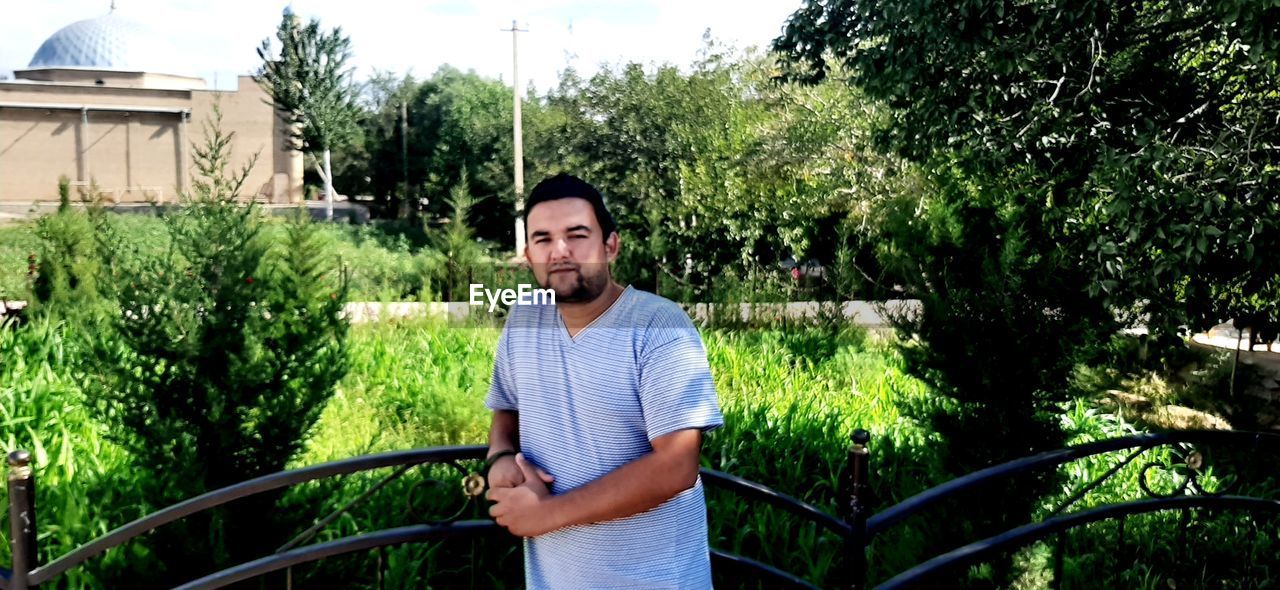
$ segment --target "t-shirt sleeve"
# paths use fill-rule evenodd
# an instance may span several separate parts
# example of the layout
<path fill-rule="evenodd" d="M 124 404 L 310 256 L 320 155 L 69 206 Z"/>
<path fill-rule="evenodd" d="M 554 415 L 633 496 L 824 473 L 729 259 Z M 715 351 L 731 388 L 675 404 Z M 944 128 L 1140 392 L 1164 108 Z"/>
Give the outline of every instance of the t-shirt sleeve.
<path fill-rule="evenodd" d="M 639 394 L 649 440 L 675 431 L 692 428 L 709 431 L 723 425 L 723 419 L 718 403 L 705 349 L 696 329 L 682 311 L 674 326 L 660 328 L 649 335 L 657 342 L 651 349 L 647 347 L 640 360 Z"/>
<path fill-rule="evenodd" d="M 514 380 L 511 373 L 511 365 L 509 340 L 512 323 L 510 319 L 502 330 L 496 350 L 495 358 L 490 385 L 485 401 L 485 406 L 491 410 L 501 410 L 518 411 L 518 402 Z"/>

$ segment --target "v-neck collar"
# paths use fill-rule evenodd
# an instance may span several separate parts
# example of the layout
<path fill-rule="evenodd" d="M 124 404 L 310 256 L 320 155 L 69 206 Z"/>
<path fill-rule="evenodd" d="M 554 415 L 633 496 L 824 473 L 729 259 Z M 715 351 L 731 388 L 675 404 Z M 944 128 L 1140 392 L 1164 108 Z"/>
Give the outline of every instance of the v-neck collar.
<path fill-rule="evenodd" d="M 632 285 L 627 285 L 622 292 L 604 311 L 585 326 L 576 335 L 571 336 L 565 323 L 563 316 L 555 309 L 555 315 L 559 325 L 562 338 L 568 345 L 575 345 L 581 342 L 584 336 L 595 326 L 612 313 L 619 305 L 622 300 L 630 295 L 632 289 Z"/>

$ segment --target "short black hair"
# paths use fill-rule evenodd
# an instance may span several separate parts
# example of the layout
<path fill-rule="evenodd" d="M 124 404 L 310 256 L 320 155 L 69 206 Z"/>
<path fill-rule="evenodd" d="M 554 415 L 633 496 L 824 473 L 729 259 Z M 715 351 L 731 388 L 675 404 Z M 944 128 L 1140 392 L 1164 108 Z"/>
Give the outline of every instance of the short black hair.
<path fill-rule="evenodd" d="M 567 198 L 580 198 L 589 202 L 592 206 L 597 221 L 603 234 L 602 239 L 606 239 L 617 230 L 616 224 L 606 205 L 603 197 L 599 190 L 589 183 L 575 176 L 565 173 L 561 173 L 540 181 L 532 190 L 524 206 L 523 217 L 527 228 L 528 217 L 534 206 L 543 202 Z"/>

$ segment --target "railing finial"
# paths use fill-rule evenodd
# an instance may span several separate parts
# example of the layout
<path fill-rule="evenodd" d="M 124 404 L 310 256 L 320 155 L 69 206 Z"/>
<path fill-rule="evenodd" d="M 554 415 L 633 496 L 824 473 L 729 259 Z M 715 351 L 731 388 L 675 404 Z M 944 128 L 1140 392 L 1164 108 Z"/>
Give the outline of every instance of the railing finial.
<path fill-rule="evenodd" d="M 10 467 L 8 475 L 8 507 L 10 523 L 10 543 L 12 566 L 8 588 L 24 590 L 30 587 L 29 580 L 30 571 L 39 566 L 36 530 L 35 495 L 35 480 L 31 465 L 31 454 L 27 451 L 19 449 L 8 454 L 8 463 Z"/>
<path fill-rule="evenodd" d="M 846 544 L 849 561 L 846 587 L 853 590 L 865 589 L 867 570 L 866 550 L 870 540 L 867 534 L 866 523 L 871 510 L 869 499 L 869 453 L 867 446 L 870 440 L 870 433 L 864 429 L 856 429 L 850 436 L 852 444 L 848 451 L 847 461 L 848 473 L 846 482 L 845 517 L 851 528 L 851 534 Z"/>

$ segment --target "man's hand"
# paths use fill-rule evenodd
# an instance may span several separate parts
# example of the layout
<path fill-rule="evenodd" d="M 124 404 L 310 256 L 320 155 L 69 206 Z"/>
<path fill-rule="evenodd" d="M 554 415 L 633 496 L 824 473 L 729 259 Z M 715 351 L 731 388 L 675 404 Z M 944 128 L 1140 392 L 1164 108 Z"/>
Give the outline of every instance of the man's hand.
<path fill-rule="evenodd" d="M 509 455 L 500 458 L 489 468 L 487 476 L 488 488 L 509 488 L 517 486 L 524 482 L 524 477 L 513 456 Z"/>
<path fill-rule="evenodd" d="M 489 488 L 509 488 L 521 485 L 525 480 L 525 476 L 513 455 L 507 455 L 497 460 L 490 468 L 488 472 L 487 481 Z M 547 484 L 552 483 L 555 478 L 540 468 L 535 468 L 537 475 Z"/>
<path fill-rule="evenodd" d="M 558 528 L 551 513 L 546 505 L 551 495 L 546 484 L 555 480 L 551 475 L 529 463 L 522 454 L 517 454 L 513 462 L 519 471 L 523 482 L 513 487 L 492 487 L 486 495 L 487 499 L 495 503 L 489 510 L 490 516 L 514 535 L 522 537 L 534 537 Z"/>

